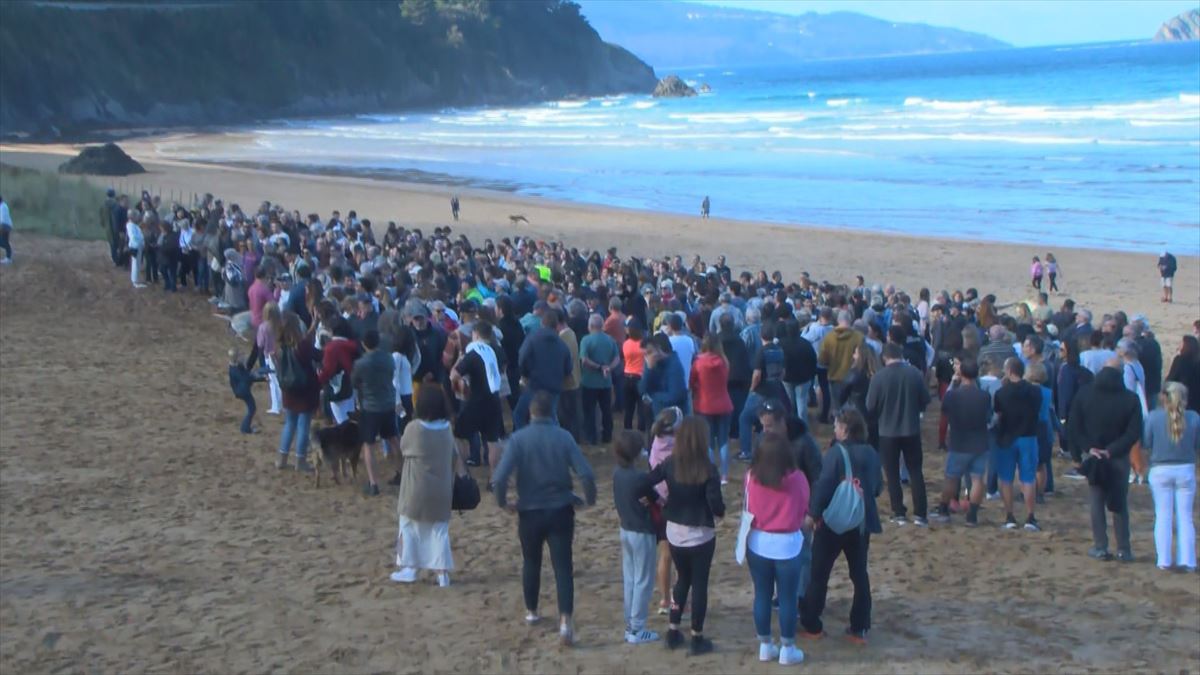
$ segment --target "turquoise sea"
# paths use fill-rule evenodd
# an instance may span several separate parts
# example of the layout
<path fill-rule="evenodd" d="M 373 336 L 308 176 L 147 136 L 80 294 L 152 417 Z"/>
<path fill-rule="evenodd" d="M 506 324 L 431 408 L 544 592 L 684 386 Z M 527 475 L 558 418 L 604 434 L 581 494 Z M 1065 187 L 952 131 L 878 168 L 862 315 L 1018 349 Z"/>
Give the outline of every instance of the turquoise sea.
<path fill-rule="evenodd" d="M 757 68 L 683 70 L 677 73 L 698 87 L 707 82 L 712 92 L 688 99 L 657 100 L 642 94 L 522 106 L 395 113 L 373 111 L 351 118 L 278 122 L 250 129 L 250 143 L 215 150 L 183 141 L 165 144 L 165 153 L 197 159 L 302 165 L 311 169 L 451 177 L 472 184 L 557 199 L 692 214 L 709 194 L 714 216 L 946 237 L 1028 243 L 1038 249 L 1060 245 L 1200 255 L 1200 43 L 1123 43 L 819 62 Z"/>

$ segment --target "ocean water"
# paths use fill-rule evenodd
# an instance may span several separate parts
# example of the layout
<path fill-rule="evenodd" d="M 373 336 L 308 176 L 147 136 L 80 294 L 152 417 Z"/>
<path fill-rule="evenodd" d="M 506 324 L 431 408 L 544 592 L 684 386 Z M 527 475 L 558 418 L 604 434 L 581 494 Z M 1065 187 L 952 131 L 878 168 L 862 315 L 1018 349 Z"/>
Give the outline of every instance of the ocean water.
<path fill-rule="evenodd" d="M 1183 254 L 1200 255 L 1200 44 L 1127 43 L 805 63 L 786 67 L 686 70 L 678 73 L 692 84 L 708 83 L 713 91 L 695 98 L 666 100 L 630 95 L 514 107 L 462 109 L 281 122 L 250 129 L 250 143 L 216 149 L 184 142 L 163 144 L 163 153 L 196 159 L 304 165 L 309 168 L 451 176 L 473 184 L 564 200 L 695 214 L 704 195 L 711 197 L 713 216 L 787 223 L 810 223 L 855 230 L 1026 243 L 1036 250 L 1062 245 L 1150 252 L 1168 248 Z"/>

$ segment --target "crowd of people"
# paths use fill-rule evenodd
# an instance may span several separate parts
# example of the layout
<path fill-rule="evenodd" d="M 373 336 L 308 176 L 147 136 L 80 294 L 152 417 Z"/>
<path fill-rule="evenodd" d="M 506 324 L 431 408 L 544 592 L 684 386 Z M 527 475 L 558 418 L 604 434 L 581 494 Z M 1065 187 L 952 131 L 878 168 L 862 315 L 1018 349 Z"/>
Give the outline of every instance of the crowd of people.
<path fill-rule="evenodd" d="M 828 583 L 837 557 L 845 556 L 854 593 L 846 636 L 863 644 L 871 627 L 870 538 L 883 530 L 875 499 L 886 489 L 891 526 L 984 525 L 980 506 L 992 498 L 1004 506 L 995 527 L 1040 531 L 1057 478 L 1088 481 L 1095 559 L 1110 560 L 1107 514 L 1112 513 L 1118 559 L 1132 561 L 1127 498 L 1131 483 L 1148 482 L 1154 495 L 1156 562 L 1160 568 L 1196 571 L 1192 514 L 1200 433 L 1200 321 L 1168 364 L 1145 316 L 1116 311 L 1099 316 L 1067 299 L 1056 309 L 1040 286 L 1044 274 L 1057 289 L 1057 261 L 1034 259 L 1034 299 L 1006 304 L 977 289 L 906 292 L 889 284 L 837 283 L 730 269 L 724 257 L 640 259 L 517 235 L 478 244 L 444 226 L 429 232 L 338 213 L 305 215 L 265 201 L 247 211 L 208 195 L 186 209 L 144 194 L 136 204 L 111 193 L 101 212 L 114 265 L 127 265 L 135 288 L 157 283 L 170 293 L 193 287 L 251 344 L 249 357 L 231 352 L 230 384 L 248 409 L 240 430 L 255 433 L 253 381 L 268 380 L 272 413 L 285 417 L 275 466 L 309 473 L 309 429 L 357 425 L 369 496 L 380 494 L 378 458 L 391 465 L 400 492 L 396 582 L 412 583 L 427 569 L 446 587 L 453 564 L 449 526 L 454 477 L 486 465 L 496 504 L 517 514 L 527 623 L 538 623 L 542 549 L 548 546 L 555 575 L 561 640 L 574 641 L 572 545 L 576 510 L 596 503 L 596 479 L 580 445 L 609 446 L 617 464 L 611 487 L 619 520 L 627 643 L 659 642 L 661 636 L 648 628 L 651 609 L 668 616 L 664 644 L 702 655 L 714 648 L 703 632 L 718 520 L 727 515 L 727 496 L 743 505 L 736 553 L 754 582 L 753 620 L 762 660 L 794 665 L 805 658 L 795 639 L 821 636 Z M 924 417 L 937 417 L 937 450 L 947 452 L 942 487 L 932 510 L 926 493 Z M 817 425 L 832 425 L 833 441 L 823 449 L 816 440 Z M 731 459 L 748 465 L 732 489 Z M 1055 474 L 1055 445 L 1069 468 Z M 772 638 L 772 608 L 777 608 L 779 643 Z"/>

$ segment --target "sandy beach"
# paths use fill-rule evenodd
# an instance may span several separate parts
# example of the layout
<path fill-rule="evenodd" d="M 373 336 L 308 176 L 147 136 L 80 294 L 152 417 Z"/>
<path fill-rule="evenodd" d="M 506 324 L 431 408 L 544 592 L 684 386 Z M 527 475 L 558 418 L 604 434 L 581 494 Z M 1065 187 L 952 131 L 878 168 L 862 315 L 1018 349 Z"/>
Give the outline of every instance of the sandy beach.
<path fill-rule="evenodd" d="M 246 438 L 236 431 L 242 407 L 229 393 L 225 365 L 231 337 L 200 294 L 130 289 L 127 274 L 112 267 L 104 244 L 25 236 L 14 212 L 17 265 L 0 268 L 0 672 L 364 672 L 711 673 L 780 671 L 756 660 L 749 574 L 732 560 L 737 517 L 720 524 L 706 631 L 718 652 L 700 658 L 622 643 L 620 551 L 610 481 L 613 465 L 606 448 L 584 449 L 599 478 L 599 504 L 579 514 L 575 550 L 578 648 L 559 649 L 552 621 L 534 629 L 524 626 L 516 522 L 487 499 L 478 510 L 453 517 L 450 532 L 457 569 L 450 588 L 390 583 L 396 534 L 395 488 L 372 500 L 351 487 L 322 484 L 272 468 L 281 420 L 264 414 L 266 389 L 256 390 L 263 434 Z M 1200 577 L 1160 573 L 1153 563 L 1153 508 L 1147 487 L 1130 489 L 1135 565 L 1101 564 L 1084 555 L 1091 541 L 1084 483 L 1064 480 L 1039 514 L 1044 533 L 1002 532 L 1000 506 L 986 502 L 979 527 L 888 528 L 871 542 L 874 627 L 866 649 L 833 638 L 807 646 L 804 671 L 818 673 L 1104 672 L 1200 670 Z M 357 178 L 290 174 L 157 159 L 152 139 L 121 143 L 150 172 L 118 184 L 179 193 L 208 192 L 251 208 L 264 198 L 304 212 L 355 211 L 374 222 L 429 228 L 449 222 L 448 195 L 457 190 L 464 206 L 458 229 L 476 241 L 522 233 L 592 249 L 616 246 L 622 254 L 727 256 L 730 266 L 850 283 L 855 274 L 910 290 L 975 287 L 1005 303 L 1028 298 L 1028 260 L 1047 248 L 868 234 L 590 207 L 489 192 Z M 1195 251 L 1178 251 L 1175 304 L 1159 304 L 1155 256 L 1082 249 L 1052 249 L 1061 264 L 1063 294 L 1098 315 L 1118 309 L 1147 315 L 1168 360 L 1200 314 L 1200 264 Z M 0 146 L 3 163 L 51 170 L 78 149 L 66 146 Z M 834 570 L 826 621 L 839 634 L 849 612 L 849 583 L 841 561 Z M 935 414 L 925 426 L 926 482 L 939 485 L 945 456 L 936 448 Z M 542 607 L 548 616 L 555 605 L 549 564 L 543 570 Z M 725 498 L 736 510 L 742 465 L 737 465 Z M 508 226 L 512 214 L 526 215 L 530 225 Z"/>

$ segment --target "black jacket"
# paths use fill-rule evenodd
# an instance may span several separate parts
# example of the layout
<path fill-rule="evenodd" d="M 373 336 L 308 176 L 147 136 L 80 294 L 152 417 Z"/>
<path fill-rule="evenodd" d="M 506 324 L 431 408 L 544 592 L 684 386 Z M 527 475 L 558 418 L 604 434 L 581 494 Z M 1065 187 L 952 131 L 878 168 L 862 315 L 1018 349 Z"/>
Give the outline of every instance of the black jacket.
<path fill-rule="evenodd" d="M 1038 433 L 1038 422 L 1042 401 L 1042 393 L 1040 388 L 1023 380 L 1017 383 L 1005 381 L 995 394 L 993 400 L 995 412 L 1000 416 L 996 427 L 997 443 L 1001 448 L 1010 448 L 1020 437 L 1036 437 Z"/>
<path fill-rule="evenodd" d="M 871 379 L 864 373 L 857 369 L 851 369 L 843 381 L 839 398 L 835 403 L 838 410 L 850 404 L 866 417 L 867 413 L 866 401 Z"/>
<path fill-rule="evenodd" d="M 748 388 L 752 378 L 752 371 L 749 352 L 744 342 L 736 330 L 720 332 L 720 336 L 724 353 L 729 364 L 729 376 L 728 381 L 731 388 L 741 387 Z"/>
<path fill-rule="evenodd" d="M 1068 440 L 1081 455 L 1085 455 L 1093 448 L 1108 450 L 1113 460 L 1126 458 L 1132 447 L 1141 437 L 1143 425 L 1140 401 L 1137 395 L 1125 389 L 1120 369 L 1105 367 L 1098 373 L 1093 382 L 1082 387 L 1073 400 L 1068 420 L 1069 429 Z"/>
<path fill-rule="evenodd" d="M 798 335 L 781 343 L 785 356 L 785 365 L 784 382 L 799 384 L 810 381 L 816 376 L 817 366 L 817 354 L 811 343 Z"/>
<path fill-rule="evenodd" d="M 684 484 L 677 481 L 674 475 L 674 457 L 670 457 L 652 470 L 647 476 L 650 486 L 666 481 L 669 495 L 663 514 L 666 520 L 677 524 L 691 526 L 714 527 L 714 518 L 724 517 L 725 505 L 722 497 L 718 473 L 715 466 L 710 466 L 709 477 L 701 484 Z"/>
<path fill-rule="evenodd" d="M 1161 347 L 1155 338 L 1151 335 L 1144 334 L 1135 341 L 1138 352 L 1138 359 L 1143 367 L 1145 374 L 1145 390 L 1148 398 L 1152 398 L 1162 391 L 1163 357 Z"/>
<path fill-rule="evenodd" d="M 1174 359 L 1165 380 L 1179 382 L 1186 386 L 1189 392 L 1188 409 L 1200 412 L 1200 356 L 1189 358 L 1178 354 Z"/>
<path fill-rule="evenodd" d="M 795 459 L 797 468 L 804 473 L 811 486 L 822 471 L 822 458 L 820 450 L 815 440 L 808 430 L 806 423 L 802 419 L 793 417 L 787 420 L 788 439 Z M 810 490 L 810 512 L 813 507 L 815 493 Z"/>

